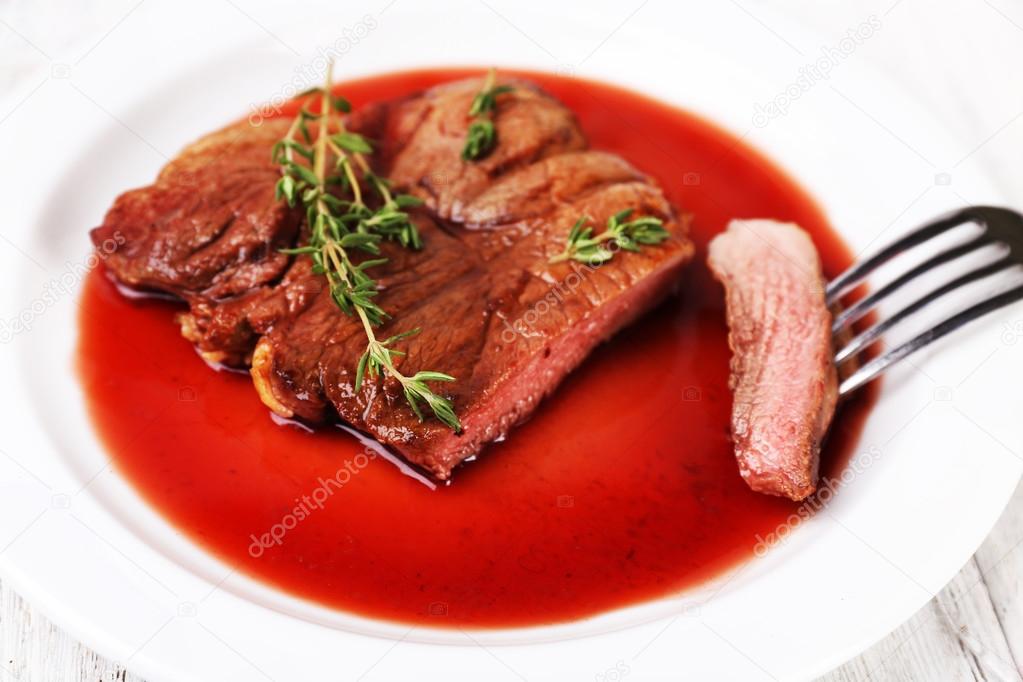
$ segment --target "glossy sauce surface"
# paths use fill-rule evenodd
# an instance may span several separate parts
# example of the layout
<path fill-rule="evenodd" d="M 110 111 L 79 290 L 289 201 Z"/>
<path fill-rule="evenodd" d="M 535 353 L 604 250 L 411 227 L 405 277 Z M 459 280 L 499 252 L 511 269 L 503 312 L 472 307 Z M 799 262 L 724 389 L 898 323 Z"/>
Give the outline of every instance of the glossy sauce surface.
<path fill-rule="evenodd" d="M 177 331 L 174 303 L 125 299 L 99 269 L 88 277 L 82 304 L 78 365 L 94 422 L 118 469 L 172 523 L 233 566 L 279 588 L 329 606 L 370 617 L 442 627 L 503 627 L 561 622 L 677 592 L 708 579 L 752 556 L 757 534 L 766 535 L 796 509 L 795 503 L 751 493 L 739 477 L 729 439 L 728 349 L 722 292 L 704 267 L 706 242 L 733 217 L 767 217 L 797 222 L 812 233 L 829 276 L 839 272 L 851 258 L 810 198 L 773 166 L 735 138 L 679 110 L 614 87 L 545 74 L 528 74 L 575 111 L 593 147 L 617 152 L 658 181 L 679 209 L 692 215 L 698 252 L 676 296 L 597 350 L 525 424 L 457 471 L 452 485 L 432 490 L 379 457 L 370 458 L 357 439 L 333 427 L 313 433 L 273 423 L 245 375 L 210 370 Z M 479 71 L 438 70 L 393 74 L 347 83 L 341 89 L 354 104 L 404 95 L 439 82 Z M 852 452 L 873 397 L 870 391 L 842 407 L 824 449 L 823 472 L 838 472 Z"/>

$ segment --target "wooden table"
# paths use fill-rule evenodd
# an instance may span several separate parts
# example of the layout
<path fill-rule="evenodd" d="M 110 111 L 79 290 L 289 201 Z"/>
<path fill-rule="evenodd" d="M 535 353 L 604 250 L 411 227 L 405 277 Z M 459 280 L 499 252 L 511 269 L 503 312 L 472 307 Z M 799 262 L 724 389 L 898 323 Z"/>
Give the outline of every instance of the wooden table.
<path fill-rule="evenodd" d="M 776 31 L 758 16 L 765 5 L 797 15 L 824 46 L 830 44 L 873 14 L 880 20 L 882 29 L 851 58 L 871 61 L 930 105 L 969 150 L 974 148 L 1016 206 L 1023 206 L 1023 89 L 1018 71 L 1023 64 L 1023 4 L 1018 0 L 961 0 L 939 3 L 922 0 L 871 0 L 855 3 L 818 3 L 811 0 L 734 0 L 737 21 L 760 21 L 768 32 Z M 831 682 L 872 680 L 1020 680 L 1023 667 L 1023 602 L 1020 585 L 1023 574 L 1023 490 L 1021 486 L 996 528 L 974 557 L 939 595 L 905 624 L 857 658 L 822 678 Z M 90 0 L 58 7 L 22 0 L 12 0 L 0 9 L 0 93 L 26 91 L 23 80 L 40 59 L 28 43 L 34 36 L 45 36 L 50 54 L 80 54 L 70 46 L 97 44 L 114 30 L 134 30 L 122 25 L 129 16 L 141 17 L 148 9 L 135 1 L 111 4 Z M 71 680 L 139 680 L 135 676 L 108 662 L 61 631 L 4 585 L 0 585 L 0 682 Z M 283 3 L 274 8 L 262 0 L 249 0 L 244 6 L 258 5 L 261 18 L 291 12 Z M 641 12 L 643 0 L 625 2 Z"/>

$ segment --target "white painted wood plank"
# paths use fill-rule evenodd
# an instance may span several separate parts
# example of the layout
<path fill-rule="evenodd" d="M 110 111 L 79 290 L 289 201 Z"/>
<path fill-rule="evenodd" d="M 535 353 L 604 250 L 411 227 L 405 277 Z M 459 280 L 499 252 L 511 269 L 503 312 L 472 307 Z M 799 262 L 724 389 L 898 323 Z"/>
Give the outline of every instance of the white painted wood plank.
<path fill-rule="evenodd" d="M 0 682 L 143 682 L 139 678 L 110 663 L 54 626 L 35 609 L 4 585 L 0 585 Z"/>
<path fill-rule="evenodd" d="M 958 641 L 962 652 L 977 679 L 992 680 L 1019 680 L 1020 676 L 986 584 L 976 560 L 972 559 L 951 584 L 939 594 L 935 602 L 941 618 L 950 635 Z"/>
<path fill-rule="evenodd" d="M 1023 668 L 1023 486 L 1021 484 L 1009 509 L 975 557 L 992 600 L 994 611 L 1000 622 L 1018 669 Z"/>

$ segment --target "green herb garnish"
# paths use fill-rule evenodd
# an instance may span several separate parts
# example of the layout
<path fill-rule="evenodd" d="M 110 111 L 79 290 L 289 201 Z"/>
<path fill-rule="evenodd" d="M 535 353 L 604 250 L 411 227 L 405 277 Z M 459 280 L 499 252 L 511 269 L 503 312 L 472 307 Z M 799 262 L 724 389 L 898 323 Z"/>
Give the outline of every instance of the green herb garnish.
<path fill-rule="evenodd" d="M 644 216 L 631 221 L 625 222 L 634 210 L 630 208 L 619 212 L 608 219 L 605 231 L 593 237 L 593 226 L 587 226 L 590 220 L 589 216 L 584 216 L 577 221 L 569 233 L 564 250 L 549 260 L 551 264 L 572 260 L 594 265 L 598 265 L 611 260 L 615 253 L 604 244 L 609 242 L 624 250 L 635 252 L 640 251 L 641 245 L 655 245 L 661 243 L 670 236 L 660 219 L 650 216 Z"/>
<path fill-rule="evenodd" d="M 372 143 L 361 135 L 347 131 L 338 113 L 351 111 L 347 100 L 330 94 L 332 64 L 328 64 L 324 86 L 308 93 L 321 95 L 320 111 L 316 114 L 303 107 L 287 132 L 286 137 L 274 146 L 272 156 L 283 174 L 276 186 L 276 196 L 294 207 L 299 202 L 305 209 L 310 232 L 308 245 L 283 251 L 295 255 L 309 255 L 313 262 L 313 272 L 325 276 L 334 302 L 345 314 L 357 316 L 362 324 L 368 344 L 356 367 L 355 390 L 359 392 L 366 377 L 373 379 L 386 375 L 398 381 L 413 412 L 422 421 L 424 403 L 436 418 L 458 433 L 462 427 L 450 401 L 432 391 L 427 382 L 452 382 L 455 377 L 435 371 L 420 371 L 408 378 L 395 367 L 394 359 L 405 354 L 391 345 L 421 331 L 416 328 L 379 341 L 373 329 L 390 317 L 374 300 L 378 292 L 377 283 L 367 271 L 388 261 L 379 257 L 381 240 L 391 239 L 408 248 L 421 249 L 421 236 L 404 209 L 422 203 L 415 196 L 391 194 L 388 180 L 373 173 L 364 155 L 373 153 Z M 376 193 L 380 206 L 372 209 L 365 201 L 359 179 Z M 351 258 L 354 252 L 365 252 L 371 256 L 357 263 Z M 317 124 L 315 141 L 310 133 L 309 123 Z"/>
<path fill-rule="evenodd" d="M 493 149 L 496 144 L 497 136 L 496 128 L 493 121 L 493 115 L 496 109 L 496 99 L 498 95 L 512 91 L 512 87 L 507 85 L 501 86 L 496 86 L 496 70 L 492 68 L 488 72 L 482 89 L 473 99 L 467 115 L 473 118 L 469 126 L 465 143 L 462 152 L 462 159 L 469 161 L 479 160 L 487 156 Z"/>

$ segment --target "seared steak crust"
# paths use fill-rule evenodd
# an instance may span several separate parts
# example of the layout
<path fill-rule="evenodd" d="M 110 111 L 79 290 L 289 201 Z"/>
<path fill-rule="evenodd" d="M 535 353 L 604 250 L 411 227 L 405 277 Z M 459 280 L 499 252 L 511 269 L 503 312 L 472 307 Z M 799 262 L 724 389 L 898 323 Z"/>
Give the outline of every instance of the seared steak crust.
<path fill-rule="evenodd" d="M 192 312 L 183 320 L 183 332 L 212 358 L 234 364 L 252 363 L 253 378 L 264 402 L 279 415 L 313 421 L 340 418 L 377 438 L 443 480 L 457 464 L 525 419 L 593 347 L 662 299 L 694 250 L 683 225 L 657 185 L 618 157 L 589 149 L 571 111 L 530 84 L 514 80 L 515 91 L 500 97 L 496 118 L 499 140 L 492 154 L 476 164 L 461 160 L 469 103 L 483 82 L 473 79 L 445 84 L 410 98 L 364 108 L 348 125 L 378 141 L 374 162 L 399 190 L 418 194 L 426 204 L 412 213 L 426 247 L 419 253 L 384 244 L 389 263 L 373 270 L 381 289 L 377 302 L 393 316 L 376 332 L 380 338 L 417 327 L 423 331 L 403 342 L 400 370 L 407 375 L 427 368 L 456 376 L 456 383 L 436 387 L 452 398 L 464 429 L 456 435 L 434 419 L 420 422 L 408 408 L 396 381 L 367 382 L 359 393 L 354 390 L 354 369 L 366 343 L 359 321 L 340 312 L 305 258 L 280 260 L 277 248 L 302 239 L 297 218 L 271 196 L 277 173 L 269 164 L 270 146 L 284 135 L 284 126 L 250 130 L 252 154 L 238 155 L 207 138 L 181 157 L 195 159 L 203 153 L 245 164 L 255 188 L 196 183 L 191 202 L 232 207 L 234 224 L 260 225 L 261 250 L 246 242 L 214 241 L 224 252 L 221 270 L 193 268 L 188 260 L 195 215 L 206 213 L 159 200 L 176 167 L 202 174 L 202 165 L 174 161 L 153 186 L 122 196 L 93 236 L 97 243 L 110 231 L 120 229 L 129 243 L 107 262 L 113 274 L 127 284 L 171 292 L 188 300 Z M 600 227 L 610 215 L 627 208 L 663 219 L 672 238 L 640 253 L 618 253 L 610 263 L 594 268 L 578 263 L 547 264 L 563 247 L 567 233 L 578 218 L 586 214 Z M 242 288 L 243 272 L 261 272 Z"/>
<path fill-rule="evenodd" d="M 108 268 L 122 283 L 137 289 L 164 292 L 183 298 L 189 303 L 193 314 L 183 321 L 184 332 L 210 359 L 240 365 L 265 326 L 251 323 L 245 314 L 263 304 L 292 261 L 279 250 L 293 244 L 298 235 L 302 214 L 274 199 L 274 186 L 280 174 L 270 161 L 270 147 L 286 133 L 288 121 L 274 119 L 257 128 L 241 122 L 204 137 L 168 164 L 160 173 L 155 184 L 123 193 L 109 210 L 102 225 L 90 233 L 96 245 L 119 234 L 124 244 L 104 257 Z M 221 302 L 228 302 L 223 313 L 217 310 Z"/>
<path fill-rule="evenodd" d="M 825 284 L 818 255 L 809 236 L 795 225 L 765 220 L 736 220 L 710 243 L 708 264 L 725 287 L 730 346 L 733 350 L 731 385 L 733 391 L 732 434 L 741 475 L 753 490 L 800 500 L 813 493 L 816 487 L 820 446 L 835 411 L 838 392 L 831 337 L 832 317 L 825 303 Z"/>

